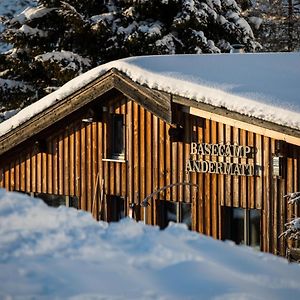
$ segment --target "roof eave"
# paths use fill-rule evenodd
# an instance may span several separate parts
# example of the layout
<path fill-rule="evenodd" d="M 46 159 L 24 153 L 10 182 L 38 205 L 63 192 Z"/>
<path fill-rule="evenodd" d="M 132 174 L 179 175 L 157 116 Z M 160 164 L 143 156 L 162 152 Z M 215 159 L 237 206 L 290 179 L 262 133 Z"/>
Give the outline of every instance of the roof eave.
<path fill-rule="evenodd" d="M 53 124 L 53 122 L 58 122 L 67 116 L 114 89 L 118 90 L 128 98 L 137 102 L 157 116 L 168 123 L 172 123 L 172 102 L 183 105 L 185 112 L 210 119 L 264 135 L 291 143 L 300 146 L 300 131 L 296 129 L 248 116 L 220 107 L 216 107 L 212 105 L 203 103 L 176 95 L 170 95 L 161 91 L 154 90 L 146 86 L 141 85 L 133 81 L 127 76 L 118 70 L 113 68 L 74 93 L 51 106 L 17 127 L 0 137 L 0 156 L 33 136 L 38 134 Z"/>
<path fill-rule="evenodd" d="M 173 95 L 173 102 L 179 104 L 183 105 L 183 111 L 187 113 L 201 117 L 242 129 L 256 133 L 265 136 L 279 140 L 282 140 L 295 145 L 300 146 L 300 130 L 289 127 L 268 121 L 245 115 L 227 109 L 222 107 L 218 107 L 208 104 L 189 99 L 181 96 Z"/>
<path fill-rule="evenodd" d="M 96 99 L 104 95 L 114 89 L 122 93 L 127 97 L 137 102 L 165 121 L 171 124 L 171 105 L 170 96 L 166 94 L 151 90 L 150 88 L 137 84 L 119 71 L 113 68 L 101 76 L 84 87 L 63 99 L 46 109 L 36 115 L 0 137 L 0 156 L 1 156 L 11 149 L 19 145 L 28 139 L 38 134 L 53 124 L 53 122 L 58 122 L 67 116 L 85 106 Z"/>

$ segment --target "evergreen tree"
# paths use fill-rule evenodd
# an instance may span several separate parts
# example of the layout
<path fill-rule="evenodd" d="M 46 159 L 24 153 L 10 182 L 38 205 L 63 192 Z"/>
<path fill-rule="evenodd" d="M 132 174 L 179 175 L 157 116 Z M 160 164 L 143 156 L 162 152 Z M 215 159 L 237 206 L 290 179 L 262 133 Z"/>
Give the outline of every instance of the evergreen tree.
<path fill-rule="evenodd" d="M 6 19 L 4 23 L 5 29 L 1 35 L 1 40 L 13 45 L 13 49 L 0 55 L 0 107 L 13 108 L 24 106 L 45 95 L 86 70 L 99 64 L 119 58 L 136 55 L 188 53 L 217 53 L 230 51 L 232 44 L 244 44 L 247 51 L 254 51 L 257 46 L 250 26 L 241 15 L 241 9 L 234 0 L 91 0 L 84 1 L 78 0 L 37 0 L 37 6 L 28 8 L 22 13 L 15 17 Z"/>
<path fill-rule="evenodd" d="M 300 218 L 297 217 L 285 224 L 285 226 L 287 229 L 282 233 L 281 233 L 280 237 L 282 236 L 286 237 L 290 239 L 296 240 L 300 240 Z M 288 204 L 300 204 L 300 192 L 293 192 L 283 196 L 288 200 Z"/>
<path fill-rule="evenodd" d="M 244 15 L 246 16 L 250 23 L 253 22 L 252 26 L 257 39 L 263 47 L 262 50 L 275 52 L 286 51 L 300 51 L 300 0 L 256 0 L 258 1 L 249 2 L 244 6 L 245 10 Z M 255 31 L 256 27 L 260 29 Z"/>

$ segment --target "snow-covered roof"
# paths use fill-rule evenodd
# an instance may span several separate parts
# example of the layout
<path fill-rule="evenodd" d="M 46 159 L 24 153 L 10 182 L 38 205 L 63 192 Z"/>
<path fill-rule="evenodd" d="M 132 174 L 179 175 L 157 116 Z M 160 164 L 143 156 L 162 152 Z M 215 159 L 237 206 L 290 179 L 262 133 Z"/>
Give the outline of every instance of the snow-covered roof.
<path fill-rule="evenodd" d="M 135 82 L 162 91 L 189 98 L 196 101 L 210 104 L 217 107 L 222 107 L 232 111 L 281 125 L 300 130 L 300 87 L 299 83 L 300 73 L 300 53 L 273 53 L 239 54 L 178 55 L 158 56 L 145 56 L 122 59 L 101 65 L 75 78 L 56 91 L 22 110 L 17 114 L 0 125 L 0 137 L 60 100 L 65 98 L 99 77 L 107 71 L 114 68 L 124 73 Z"/>

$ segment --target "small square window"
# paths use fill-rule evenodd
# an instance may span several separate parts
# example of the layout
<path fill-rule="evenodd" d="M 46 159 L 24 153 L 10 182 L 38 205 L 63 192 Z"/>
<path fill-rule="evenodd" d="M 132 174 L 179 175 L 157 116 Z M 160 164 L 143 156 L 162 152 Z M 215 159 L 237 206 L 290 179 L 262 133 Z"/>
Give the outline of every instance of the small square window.
<path fill-rule="evenodd" d="M 171 222 L 178 223 L 182 223 L 186 224 L 189 229 L 191 229 L 191 205 L 190 203 L 180 202 L 175 202 L 162 200 L 158 200 L 157 218 L 160 228 L 163 229 L 167 227 L 170 221 Z"/>
<path fill-rule="evenodd" d="M 78 209 L 79 207 L 79 198 L 75 196 L 59 195 L 54 194 L 38 193 L 24 193 L 29 195 L 32 197 L 39 198 L 45 202 L 48 206 L 55 207 L 64 206 L 76 208 Z M 17 192 L 22 193 L 24 192 L 17 191 Z"/>
<path fill-rule="evenodd" d="M 260 236 L 261 228 L 260 230 L 261 211 L 256 209 L 245 209 L 239 208 L 225 207 L 224 210 L 223 234 L 223 239 L 228 239 L 232 240 L 237 244 L 242 244 L 250 246 L 257 249 L 260 249 Z"/>
<path fill-rule="evenodd" d="M 112 195 L 106 195 L 107 216 L 106 222 L 116 222 L 120 220 L 125 217 L 125 210 L 124 212 L 125 206 L 125 200 L 123 197 Z M 104 219 L 104 216 L 100 216 L 101 219 Z"/>

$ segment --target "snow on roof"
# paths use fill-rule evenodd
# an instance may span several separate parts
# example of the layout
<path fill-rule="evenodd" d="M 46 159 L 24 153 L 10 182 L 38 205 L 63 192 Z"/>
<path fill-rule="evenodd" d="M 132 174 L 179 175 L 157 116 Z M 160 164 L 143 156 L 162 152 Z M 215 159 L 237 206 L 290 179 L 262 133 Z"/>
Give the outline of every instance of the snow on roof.
<path fill-rule="evenodd" d="M 299 299 L 300 287 L 299 283 L 300 267 L 296 264 L 290 264 L 282 258 L 260 252 L 246 246 L 237 246 L 232 242 L 223 242 L 188 230 L 181 224 L 172 224 L 164 230 L 126 219 L 118 223 L 105 223 L 94 220 L 90 213 L 62 206 L 57 209 L 46 206 L 41 200 L 17 193 L 9 193 L 0 188 L 0 299 L 108 299 L 112 300 L 129 299 L 149 300 L 154 299 L 176 300 L 183 299 L 221 299 L 225 300 L 234 299 Z"/>
<path fill-rule="evenodd" d="M 6 133 L 55 103 L 83 87 L 110 69 L 115 68 L 124 73 L 134 81 L 152 88 L 189 98 L 199 102 L 207 103 L 219 107 L 223 107 L 229 110 L 300 130 L 300 87 L 299 83 L 300 73 L 300 53 L 258 53 L 256 54 L 219 54 L 148 56 L 134 57 L 118 60 L 101 65 L 75 78 L 56 91 L 22 110 L 17 114 L 0 125 L 0 136 Z"/>

